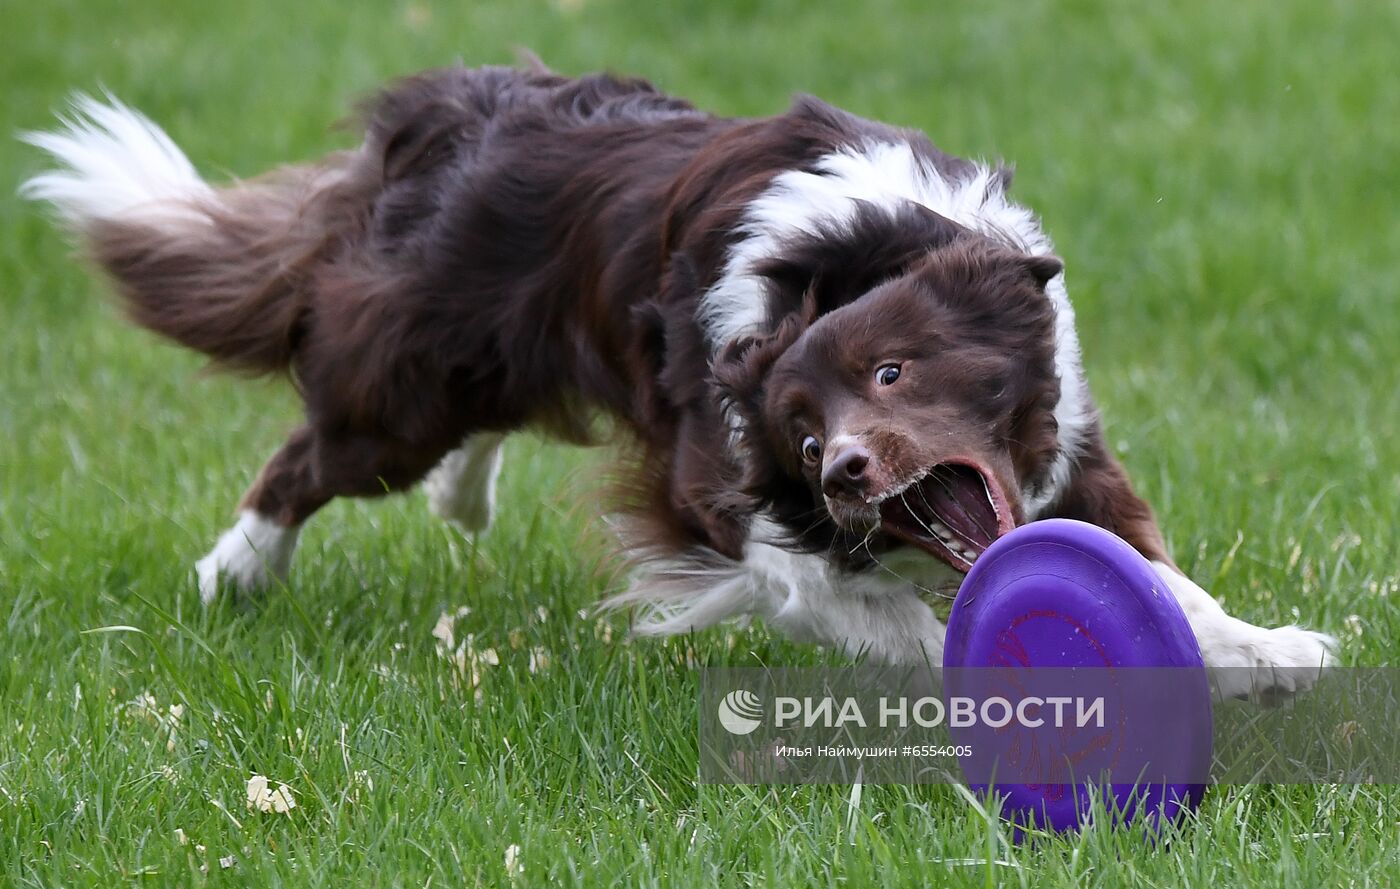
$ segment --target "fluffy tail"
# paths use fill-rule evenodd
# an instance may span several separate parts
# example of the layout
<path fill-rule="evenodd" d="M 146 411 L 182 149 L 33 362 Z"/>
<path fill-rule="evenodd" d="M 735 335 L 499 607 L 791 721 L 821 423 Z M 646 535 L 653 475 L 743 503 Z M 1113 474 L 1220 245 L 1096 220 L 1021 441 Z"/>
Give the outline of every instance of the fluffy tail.
<path fill-rule="evenodd" d="M 204 181 L 174 142 L 146 117 L 110 97 L 104 102 L 79 94 L 57 132 L 27 132 L 20 137 L 51 155 L 58 167 L 29 179 L 21 188 L 22 196 L 50 203 L 94 259 L 118 284 L 129 314 L 136 323 L 208 355 L 220 365 L 245 372 L 265 373 L 287 368 L 307 300 L 303 290 L 310 266 L 363 211 L 350 193 L 347 156 L 334 157 L 322 166 L 287 169 L 262 180 L 215 190 Z"/>

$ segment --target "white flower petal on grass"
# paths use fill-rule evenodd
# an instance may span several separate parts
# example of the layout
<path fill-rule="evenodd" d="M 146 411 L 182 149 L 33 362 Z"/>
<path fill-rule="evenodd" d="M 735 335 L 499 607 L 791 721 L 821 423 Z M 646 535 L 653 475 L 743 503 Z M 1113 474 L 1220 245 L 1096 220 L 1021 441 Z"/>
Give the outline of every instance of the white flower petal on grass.
<path fill-rule="evenodd" d="M 247 804 L 250 809 L 259 809 L 268 792 L 269 783 L 267 777 L 260 775 L 254 775 L 247 781 Z"/>
<path fill-rule="evenodd" d="M 280 782 L 275 790 L 271 789 L 269 780 L 263 775 L 252 775 L 247 784 L 247 807 L 253 811 L 283 814 L 288 813 L 298 805 L 289 786 Z"/>
<path fill-rule="evenodd" d="M 537 673 L 548 669 L 550 662 L 550 656 L 548 650 L 542 647 L 535 647 L 530 651 L 529 668 L 530 673 Z"/>
<path fill-rule="evenodd" d="M 454 686 L 463 685 L 469 690 L 473 690 L 478 701 L 481 697 L 482 691 L 480 687 L 487 667 L 498 666 L 501 660 L 495 648 L 489 648 L 478 650 L 475 646 L 475 635 L 470 633 L 453 649 L 445 648 L 439 639 L 438 654 L 455 667 Z"/>
<path fill-rule="evenodd" d="M 148 692 L 144 692 L 125 705 L 127 712 L 155 721 L 159 720 L 160 707 L 155 697 Z"/>
<path fill-rule="evenodd" d="M 471 614 L 470 606 L 461 606 L 454 610 L 446 610 L 442 611 L 432 631 L 432 636 L 436 639 L 439 651 L 445 653 L 451 652 L 456 646 L 456 623 Z"/>
<path fill-rule="evenodd" d="M 437 641 L 439 649 L 451 650 L 455 645 L 455 637 L 454 632 L 456 619 L 454 614 L 448 611 L 442 611 L 432 631 L 432 635 Z"/>
<path fill-rule="evenodd" d="M 520 861 L 521 847 L 517 844 L 512 844 L 505 849 L 504 865 L 505 869 L 511 877 L 523 872 L 525 866 Z"/>
<path fill-rule="evenodd" d="M 272 797 L 273 811 L 279 813 L 287 813 L 296 808 L 297 804 L 290 788 L 285 784 L 279 784 L 277 790 L 273 792 Z"/>

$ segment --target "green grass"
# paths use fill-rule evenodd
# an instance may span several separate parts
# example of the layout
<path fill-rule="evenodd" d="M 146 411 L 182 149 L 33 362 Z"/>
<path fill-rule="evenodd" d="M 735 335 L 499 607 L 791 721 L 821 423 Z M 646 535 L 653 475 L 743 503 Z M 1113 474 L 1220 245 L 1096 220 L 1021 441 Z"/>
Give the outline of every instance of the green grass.
<path fill-rule="evenodd" d="M 50 226 L 8 194 L 40 161 L 7 134 L 47 124 L 69 89 L 105 86 L 165 124 L 206 173 L 243 175 L 348 144 L 326 125 L 384 77 L 454 60 L 506 62 L 513 44 L 529 45 L 567 73 L 605 67 L 643 74 L 722 113 L 771 114 L 801 89 L 865 114 L 924 128 L 949 151 L 1016 160 L 1019 196 L 1041 210 L 1067 261 L 1092 383 L 1108 418 L 1110 439 L 1159 513 L 1179 561 L 1244 617 L 1263 625 L 1296 620 L 1343 635 L 1347 663 L 1390 664 L 1400 652 L 1398 513 L 1400 500 L 1400 225 L 1400 80 L 1393 65 L 1398 7 L 1378 2 L 948 3 L 888 0 L 816 10 L 793 0 L 511 3 L 132 3 L 0 0 L 0 791 L 0 882 L 16 885 L 448 885 L 507 884 L 506 847 L 520 846 L 521 884 L 1032 885 L 1393 885 L 1400 881 L 1400 793 L 1387 787 L 1217 787 L 1193 822 L 1156 847 L 1104 830 L 1017 848 L 953 787 L 697 787 L 695 664 L 804 663 L 820 655 L 757 630 L 718 630 L 671 642 L 624 643 L 624 625 L 577 614 L 614 586 L 597 545 L 588 479 L 598 457 L 522 438 L 510 445 L 499 525 L 474 550 L 425 513 L 421 496 L 331 506 L 307 529 L 291 583 L 254 608 L 200 609 L 190 573 L 259 464 L 296 420 L 295 401 L 281 388 L 198 374 L 199 360 L 124 326 Z M 474 694 L 434 650 L 438 614 L 466 605 L 458 630 L 500 653 Z M 248 813 L 243 797 L 253 773 L 289 783 L 300 805 L 289 815 Z M 185 708 L 175 731 L 128 703 L 144 695 Z M 532 673 L 529 653 L 538 646 L 551 662 Z"/>

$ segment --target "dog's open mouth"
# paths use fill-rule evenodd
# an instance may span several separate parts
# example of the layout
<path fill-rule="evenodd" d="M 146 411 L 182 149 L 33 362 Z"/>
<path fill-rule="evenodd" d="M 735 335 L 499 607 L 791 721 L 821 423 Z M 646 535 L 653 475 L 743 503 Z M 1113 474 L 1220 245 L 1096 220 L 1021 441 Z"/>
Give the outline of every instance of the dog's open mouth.
<path fill-rule="evenodd" d="M 960 572 L 967 572 L 979 556 L 999 537 L 1015 526 L 1005 495 L 991 474 L 971 465 L 959 463 L 939 463 L 901 489 L 883 498 L 879 505 L 882 530 L 918 547 L 943 560 Z"/>

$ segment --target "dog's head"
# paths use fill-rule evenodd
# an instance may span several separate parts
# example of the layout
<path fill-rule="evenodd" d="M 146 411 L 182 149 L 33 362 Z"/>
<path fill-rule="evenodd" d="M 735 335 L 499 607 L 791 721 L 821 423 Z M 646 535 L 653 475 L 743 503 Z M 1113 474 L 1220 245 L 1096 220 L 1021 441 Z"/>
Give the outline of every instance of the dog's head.
<path fill-rule="evenodd" d="M 744 490 L 755 508 L 767 509 L 802 547 L 826 551 L 840 563 L 863 565 L 894 546 L 913 545 L 963 573 L 994 540 L 1024 520 L 1023 495 L 1043 484 L 1058 449 L 1054 410 L 1060 390 L 1054 362 L 1055 314 L 1044 287 L 1063 267 L 1057 258 L 1022 254 L 978 238 L 963 238 L 926 253 L 893 278 L 823 315 L 812 298 L 767 335 L 732 342 L 718 357 L 714 372 L 739 421 L 745 464 Z"/>

